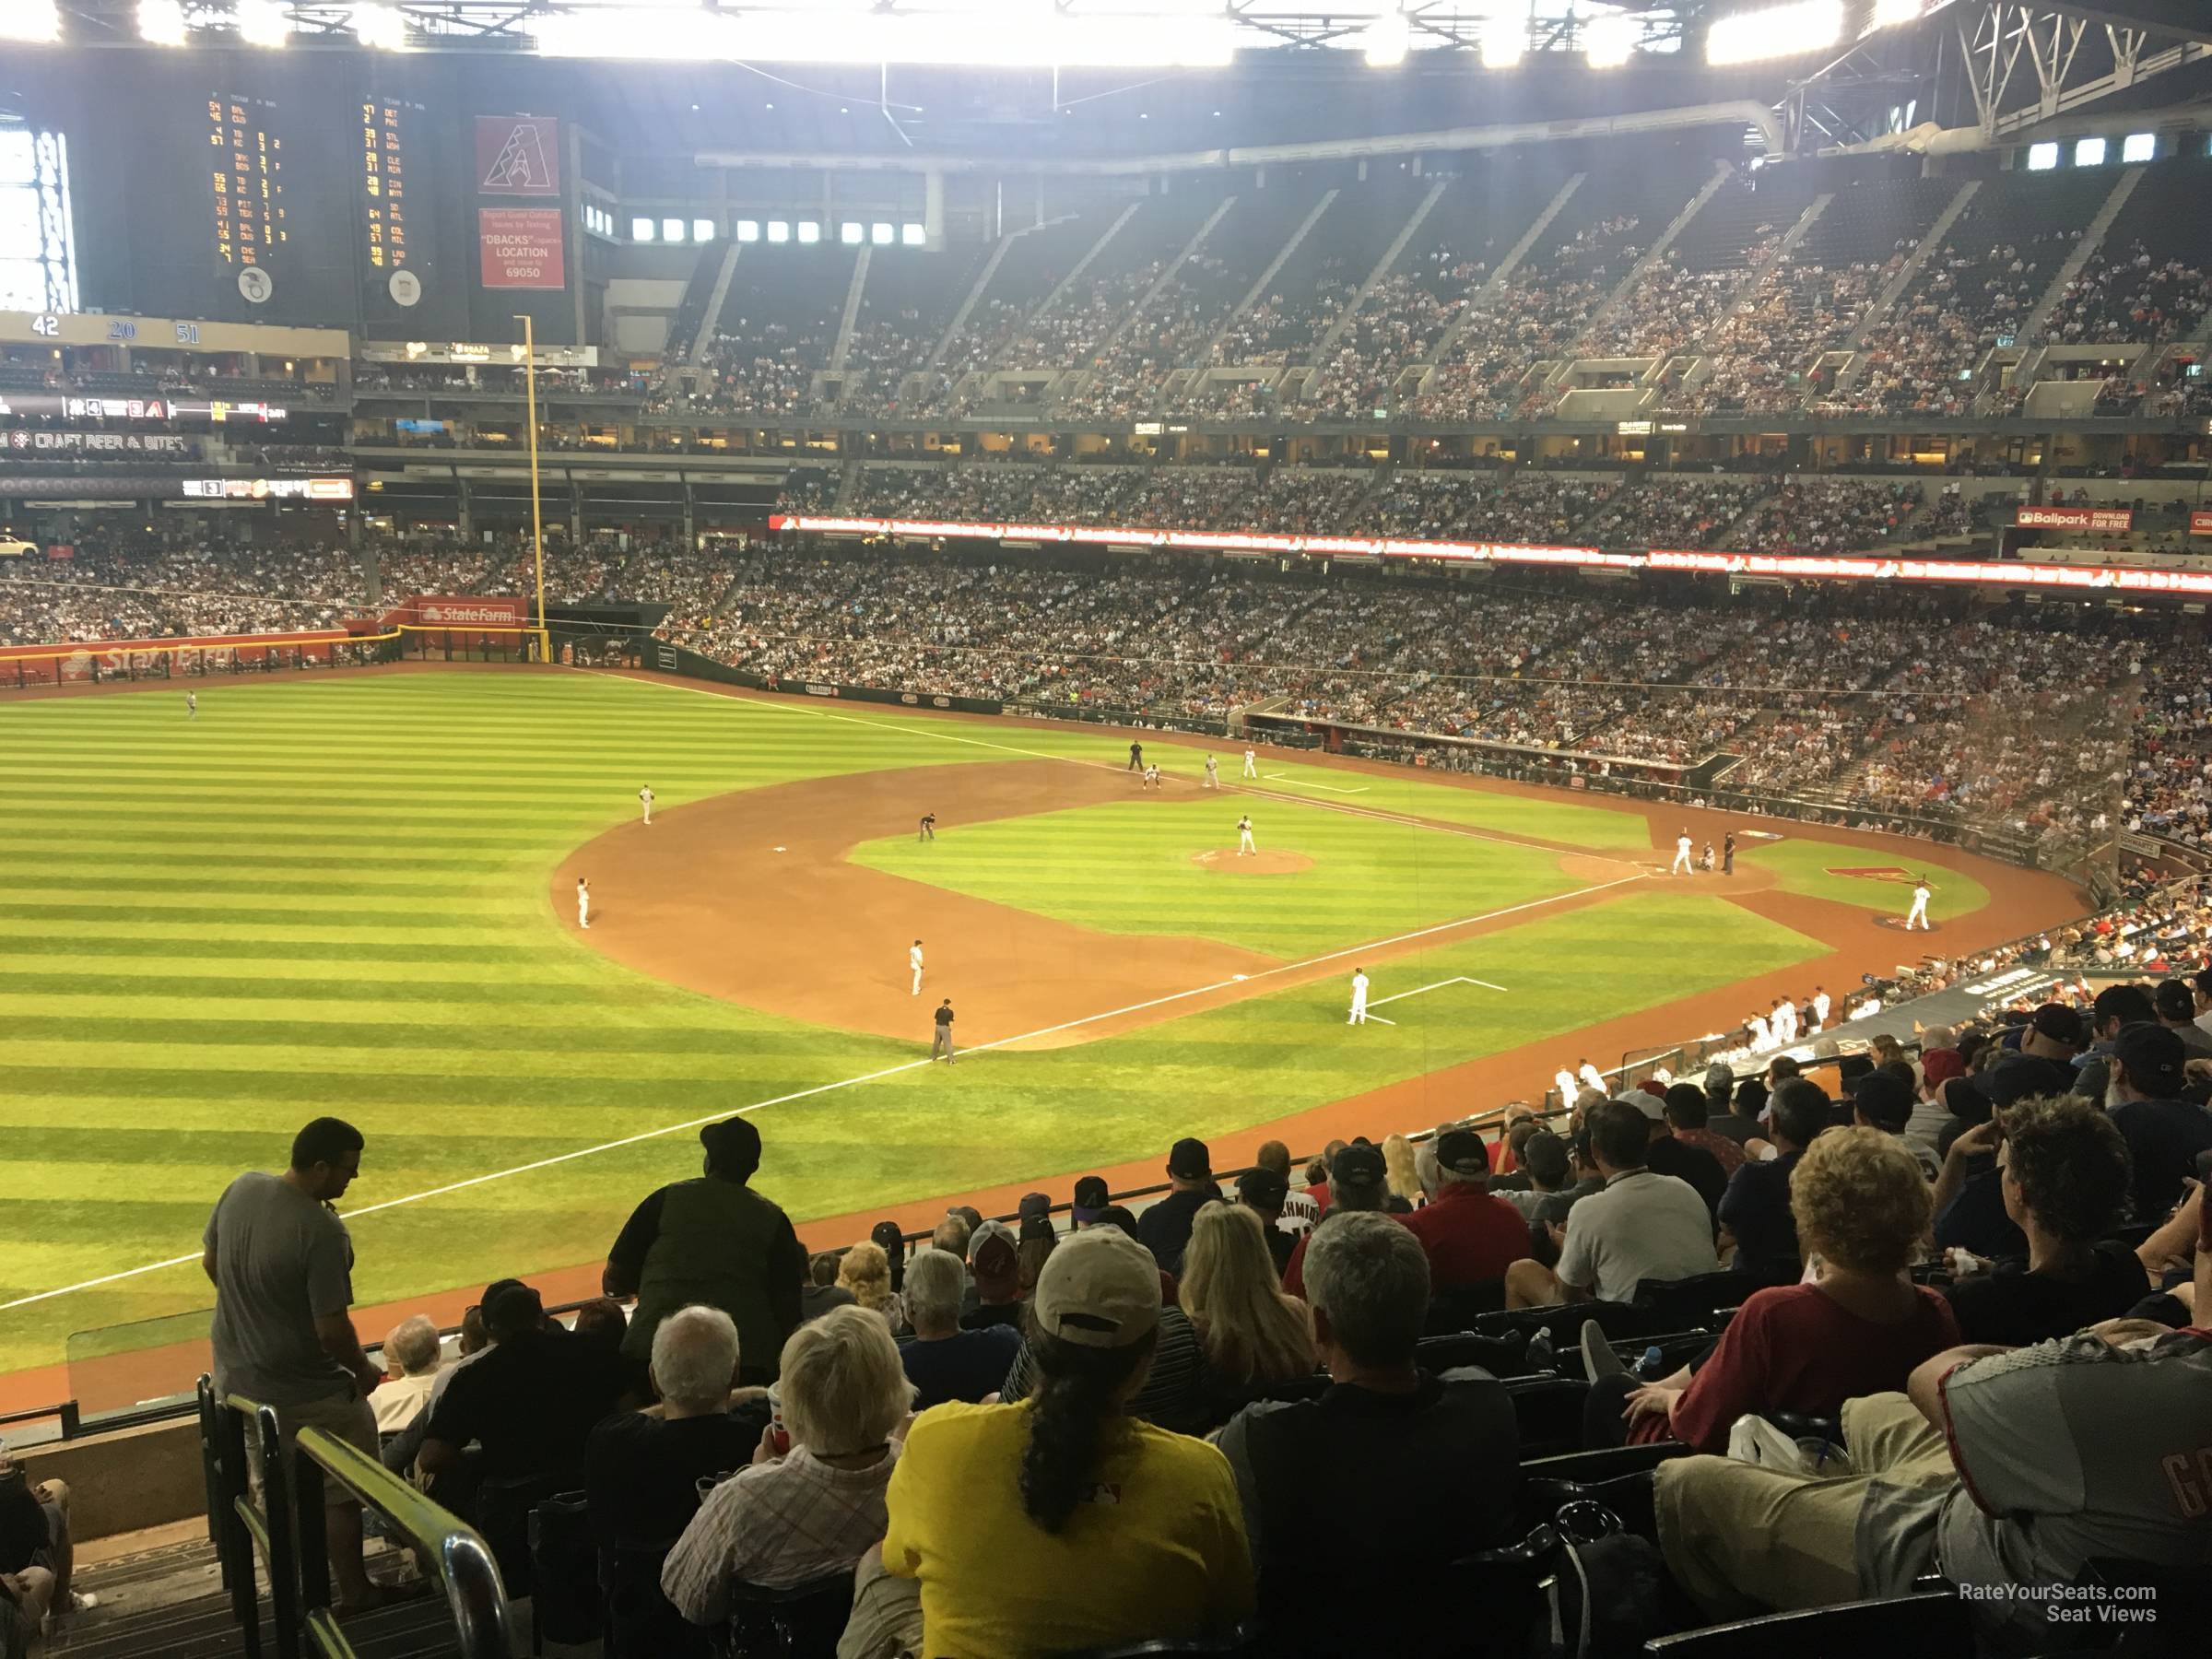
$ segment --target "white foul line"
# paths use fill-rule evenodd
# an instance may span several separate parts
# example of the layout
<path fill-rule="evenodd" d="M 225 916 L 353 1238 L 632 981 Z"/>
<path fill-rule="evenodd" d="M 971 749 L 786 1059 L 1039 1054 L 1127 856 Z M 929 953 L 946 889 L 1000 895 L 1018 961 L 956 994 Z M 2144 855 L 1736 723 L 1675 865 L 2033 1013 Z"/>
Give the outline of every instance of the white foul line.
<path fill-rule="evenodd" d="M 1378 1006 L 1453 984 L 1473 984 L 1502 992 L 1507 988 L 1470 976 L 1455 976 L 1401 992 L 1373 1001 L 1370 1006 Z"/>
<path fill-rule="evenodd" d="M 1252 982 L 1573 899 L 1646 878 L 1638 874 L 1360 944 L 1246 974 L 1236 974 L 1210 983 L 971 1046 L 969 1054 L 1006 1047 Z M 735 1109 L 718 1112 L 344 1212 L 343 1218 L 349 1219 L 452 1194 L 513 1176 L 529 1173 L 758 1111 L 887 1078 L 932 1065 L 924 1057 L 778 1096 Z M 187 1254 L 0 1303 L 0 1312 L 199 1260 Z"/>
<path fill-rule="evenodd" d="M 1270 773 L 1263 775 L 1267 779 L 1290 784 L 1294 787 L 1318 789 L 1344 794 L 1354 794 L 1368 792 L 1368 786 L 1347 787 L 1332 785 L 1309 780 L 1296 780 L 1286 774 Z"/>

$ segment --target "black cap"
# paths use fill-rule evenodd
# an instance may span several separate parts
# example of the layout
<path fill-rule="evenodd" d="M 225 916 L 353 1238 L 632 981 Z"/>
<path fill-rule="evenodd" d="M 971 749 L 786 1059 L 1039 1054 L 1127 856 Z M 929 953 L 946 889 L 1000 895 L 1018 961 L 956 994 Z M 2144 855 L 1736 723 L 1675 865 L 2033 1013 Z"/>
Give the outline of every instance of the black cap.
<path fill-rule="evenodd" d="M 870 1240 L 881 1248 L 895 1263 L 904 1252 L 904 1232 L 899 1222 L 887 1219 L 877 1222 L 871 1230 Z"/>
<path fill-rule="evenodd" d="M 1339 1151 L 1331 1166 L 1331 1185 L 1337 1187 L 1380 1187 L 1385 1183 L 1386 1174 L 1383 1157 L 1378 1149 L 1366 1144 L 1352 1144 Z"/>
<path fill-rule="evenodd" d="M 1547 1187 L 1557 1187 L 1570 1172 L 1569 1147 L 1564 1140 L 1549 1130 L 1541 1130 L 1524 1144 L 1520 1155 L 1521 1165 L 1533 1179 L 1542 1181 Z"/>
<path fill-rule="evenodd" d="M 715 1172 L 726 1178 L 744 1180 L 758 1170 L 761 1156 L 761 1140 L 758 1130 L 747 1119 L 738 1115 L 700 1128 L 699 1138 Z"/>
<path fill-rule="evenodd" d="M 1175 1142 L 1169 1156 L 1167 1171 L 1171 1177 L 1183 1180 L 1204 1180 L 1211 1177 L 1210 1154 L 1206 1142 L 1187 1136 Z"/>
<path fill-rule="evenodd" d="M 2158 984 L 2153 993 L 2154 1005 L 2160 1018 L 2171 1022 L 2187 1023 L 2194 1018 L 2194 999 L 2187 984 L 2178 980 L 2167 980 Z"/>
<path fill-rule="evenodd" d="M 2081 1046 L 2085 1039 L 2082 1018 L 2078 1009 L 2063 1004 L 2048 1003 L 2039 1006 L 2034 1012 L 2030 1023 L 2037 1033 L 2077 1047 Z"/>
<path fill-rule="evenodd" d="M 1994 1107 L 2002 1108 L 2027 1098 L 2063 1095 L 2071 1091 L 2077 1079 L 2071 1068 L 2056 1062 L 2036 1056 L 2013 1054 L 1999 1061 L 1981 1080 L 1981 1088 Z"/>
<path fill-rule="evenodd" d="M 1488 1148 L 1479 1134 L 1469 1129 L 1453 1129 L 1439 1135 L 1434 1145 L 1440 1172 L 1461 1180 L 1486 1178 L 1490 1169 Z"/>
<path fill-rule="evenodd" d="M 1288 1180 L 1282 1173 L 1269 1169 L 1255 1168 L 1246 1171 L 1237 1179 L 1237 1192 L 1241 1202 L 1257 1209 L 1272 1210 L 1280 1208 L 1288 1197 Z"/>
<path fill-rule="evenodd" d="M 1032 1217 L 1049 1217 L 1053 1205 L 1050 1195 L 1040 1192 L 1032 1192 L 1023 1195 L 1018 1206 L 1018 1218 L 1026 1220 Z"/>
<path fill-rule="evenodd" d="M 1892 1134 L 1900 1133 L 1911 1115 L 1913 1091 L 1900 1078 L 1888 1072 L 1877 1070 L 1858 1079 L 1853 1090 L 1853 1104 L 1871 1125 Z"/>
<path fill-rule="evenodd" d="M 1079 1224 L 1096 1223 L 1112 1203 L 1109 1184 L 1101 1176 L 1090 1175 L 1079 1179 L 1075 1184 L 1072 1209 L 1073 1218 Z"/>
<path fill-rule="evenodd" d="M 2131 1087 L 2145 1095 L 2167 1100 L 2178 1095 L 2183 1079 L 2186 1053 L 2180 1035 L 2166 1028 L 2147 1022 L 2124 1026 L 2113 1040 L 2112 1055 L 2125 1068 Z"/>

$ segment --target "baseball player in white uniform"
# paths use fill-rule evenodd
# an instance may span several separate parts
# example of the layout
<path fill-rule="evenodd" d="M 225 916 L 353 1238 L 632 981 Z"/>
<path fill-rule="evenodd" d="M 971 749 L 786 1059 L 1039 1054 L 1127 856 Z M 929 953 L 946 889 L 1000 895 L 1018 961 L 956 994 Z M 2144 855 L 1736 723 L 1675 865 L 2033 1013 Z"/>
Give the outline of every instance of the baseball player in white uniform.
<path fill-rule="evenodd" d="M 1218 789 L 1217 759 L 1210 753 L 1205 758 L 1202 787 Z"/>
<path fill-rule="evenodd" d="M 1249 854 L 1256 855 L 1256 847 L 1253 829 L 1248 816 L 1241 816 L 1237 827 L 1240 838 L 1239 856 Z"/>
<path fill-rule="evenodd" d="M 1751 1047 L 1755 1050 L 1763 1050 L 1772 1046 L 1772 1039 L 1768 1022 L 1765 1018 L 1755 1012 L 1747 1021 L 1751 1041 Z"/>
<path fill-rule="evenodd" d="M 918 995 L 921 988 L 924 971 L 924 954 L 922 939 L 916 938 L 910 948 L 909 958 L 912 975 L 912 994 Z"/>
<path fill-rule="evenodd" d="M 640 787 L 639 795 L 642 808 L 643 823 L 650 827 L 654 795 L 649 785 Z"/>
<path fill-rule="evenodd" d="M 1602 1093 L 1606 1092 L 1606 1083 L 1603 1077 L 1589 1060 L 1585 1059 L 1579 1065 L 1577 1076 L 1583 1087 Z"/>
<path fill-rule="evenodd" d="M 1578 1085 L 1575 1074 L 1571 1068 L 1563 1065 L 1554 1076 L 1554 1081 L 1559 1092 L 1561 1104 L 1570 1107 L 1574 1103 L 1578 1091 Z"/>
<path fill-rule="evenodd" d="M 1159 772 L 1157 764 L 1147 763 L 1141 775 L 1140 787 L 1148 787 L 1156 789 L 1159 787 Z"/>
<path fill-rule="evenodd" d="M 1832 1001 L 1824 987 L 1817 986 L 1811 1004 L 1814 1015 L 1814 1030 L 1821 1030 L 1828 1023 Z"/>
<path fill-rule="evenodd" d="M 1686 829 L 1677 838 L 1677 852 L 1670 874 L 1688 874 L 1692 872 L 1693 865 L 1691 850 L 1692 839 Z"/>
<path fill-rule="evenodd" d="M 1932 891 L 1924 876 L 1917 879 L 1913 891 L 1912 905 L 1905 922 L 1905 930 L 1910 931 L 1917 920 L 1923 931 L 1933 930 L 1927 919 L 1927 907 Z"/>
<path fill-rule="evenodd" d="M 1795 1028 L 1796 1018 L 1794 1005 L 1786 999 L 1779 999 L 1774 1005 L 1770 1019 L 1771 1032 L 1778 1046 L 1787 1046 L 1795 1040 L 1796 1031 Z"/>
<path fill-rule="evenodd" d="M 196 699 L 196 691 L 187 690 L 187 713 L 188 719 L 196 719 L 197 703 Z"/>
<path fill-rule="evenodd" d="M 1256 762 L 1256 752 L 1248 747 L 1243 755 L 1243 763 L 1242 777 L 1249 779 L 1257 778 Z"/>
<path fill-rule="evenodd" d="M 576 886 L 576 898 L 580 928 L 589 930 L 590 894 L 588 879 L 579 877 Z"/>
<path fill-rule="evenodd" d="M 1369 977 L 1362 968 L 1356 968 L 1351 982 L 1351 1003 L 1347 1023 L 1354 1024 L 1366 1023 L 1369 991 Z"/>

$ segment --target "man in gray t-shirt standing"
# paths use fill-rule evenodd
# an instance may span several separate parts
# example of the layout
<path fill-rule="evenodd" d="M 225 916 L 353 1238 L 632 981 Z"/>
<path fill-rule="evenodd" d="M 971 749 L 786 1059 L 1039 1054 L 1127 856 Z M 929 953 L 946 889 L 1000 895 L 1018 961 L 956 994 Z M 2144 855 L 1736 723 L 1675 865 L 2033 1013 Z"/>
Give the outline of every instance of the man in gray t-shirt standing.
<path fill-rule="evenodd" d="M 236 1178 L 219 1199 L 205 1230 L 203 1265 L 217 1292 L 211 1334 L 217 1389 L 276 1407 L 288 1448 L 300 1427 L 317 1427 L 376 1457 L 379 1441 L 368 1396 L 382 1375 L 366 1358 L 350 1320 L 352 1249 L 347 1230 L 332 1206 L 359 1173 L 363 1136 L 343 1120 L 324 1116 L 308 1124 L 293 1140 L 289 1168 L 280 1176 L 253 1171 Z M 334 1480 L 326 1483 L 325 1520 L 334 1578 L 343 1608 L 371 1606 L 377 1598 L 362 1562 L 362 1526 L 359 1504 Z"/>

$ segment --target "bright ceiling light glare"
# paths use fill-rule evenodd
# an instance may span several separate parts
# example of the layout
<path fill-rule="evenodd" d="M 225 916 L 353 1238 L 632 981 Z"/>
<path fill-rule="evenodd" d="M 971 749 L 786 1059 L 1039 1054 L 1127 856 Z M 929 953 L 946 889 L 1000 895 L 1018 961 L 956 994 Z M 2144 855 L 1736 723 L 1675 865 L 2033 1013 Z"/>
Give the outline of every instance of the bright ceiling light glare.
<path fill-rule="evenodd" d="M 233 18 L 241 37 L 246 43 L 265 48 L 282 48 L 288 43 L 292 29 L 291 20 L 285 7 L 275 0 L 239 0 Z"/>
<path fill-rule="evenodd" d="M 1477 36 L 1480 58 L 1485 68 L 1499 69 L 1518 65 L 1524 54 L 1527 29 L 1524 7 L 1514 0 L 1494 0 L 1493 8 L 1480 22 Z"/>
<path fill-rule="evenodd" d="M 41 43 L 56 41 L 60 36 L 60 15 L 57 0 L 11 0 L 11 4 L 0 9 L 0 40 L 25 42 Z"/>
<path fill-rule="evenodd" d="M 1713 22 L 1708 30 L 1707 63 L 1715 67 L 1800 55 L 1835 44 L 1841 31 L 1842 0 L 1797 0 L 1794 3 L 1731 16 Z"/>
<path fill-rule="evenodd" d="M 1636 18 L 1627 14 L 1612 13 L 1594 16 L 1584 25 L 1583 37 L 1587 63 L 1592 69 L 1613 68 L 1627 64 L 1641 41 L 1641 26 Z"/>
<path fill-rule="evenodd" d="M 351 29 L 360 45 L 367 49 L 383 51 L 401 51 L 406 46 L 407 26 L 404 15 L 389 5 L 363 5 L 354 8 L 350 18 Z"/>
<path fill-rule="evenodd" d="M 1918 21 L 1928 8 L 1927 0 L 1876 0 L 1868 26 L 1874 29 L 1906 25 Z"/>
<path fill-rule="evenodd" d="M 1393 67 L 1403 64 L 1410 49 L 1412 33 L 1411 22 L 1402 11 L 1393 11 L 1377 18 L 1363 32 L 1362 41 L 1364 60 L 1369 67 Z"/>
<path fill-rule="evenodd" d="M 136 26 L 141 39 L 151 44 L 168 46 L 183 46 L 187 38 L 186 21 L 180 0 L 139 0 L 136 9 Z"/>

